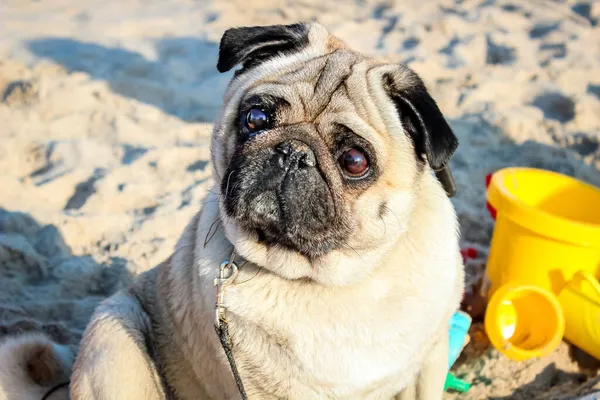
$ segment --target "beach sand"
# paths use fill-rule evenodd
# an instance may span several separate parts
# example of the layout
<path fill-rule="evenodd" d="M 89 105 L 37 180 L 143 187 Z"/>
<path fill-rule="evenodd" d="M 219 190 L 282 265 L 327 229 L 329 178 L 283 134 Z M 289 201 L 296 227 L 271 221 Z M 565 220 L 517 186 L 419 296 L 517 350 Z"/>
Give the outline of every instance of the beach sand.
<path fill-rule="evenodd" d="M 529 166 L 561 172 L 600 186 L 600 2 L 572 1 L 479 0 L 435 1 L 297 1 L 87 0 L 3 0 L 0 13 L 0 335 L 42 330 L 59 342 L 76 347 L 91 313 L 98 302 L 168 256 L 185 225 L 200 208 L 201 200 L 212 186 L 209 151 L 211 124 L 220 107 L 223 90 L 232 74 L 219 74 L 215 69 L 219 38 L 227 27 L 318 20 L 358 51 L 408 64 L 423 78 L 459 138 L 460 147 L 451 164 L 459 189 L 454 201 L 461 223 L 461 246 L 476 248 L 479 256 L 467 262 L 467 287 L 481 280 L 494 223 L 485 207 L 485 175 L 506 166 Z M 454 370 L 475 385 L 466 395 L 447 394 L 447 398 L 482 399 L 566 399 L 600 387 L 594 368 L 586 369 L 574 361 L 566 343 L 548 358 L 518 363 L 509 361 L 490 347 L 479 323 L 474 325 L 470 344 Z"/>

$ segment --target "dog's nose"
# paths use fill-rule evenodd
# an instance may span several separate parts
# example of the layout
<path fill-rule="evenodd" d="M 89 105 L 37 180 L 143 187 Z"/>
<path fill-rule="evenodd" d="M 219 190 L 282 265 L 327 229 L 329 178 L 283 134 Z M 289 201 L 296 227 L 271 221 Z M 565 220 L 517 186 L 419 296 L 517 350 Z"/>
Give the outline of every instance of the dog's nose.
<path fill-rule="evenodd" d="M 312 167 L 316 166 L 316 158 L 314 153 L 310 147 L 306 143 L 296 140 L 289 141 L 286 141 L 279 144 L 275 148 L 277 152 L 276 157 L 277 165 L 281 168 L 286 170 L 290 168 L 290 166 L 294 165 L 298 168 Z"/>

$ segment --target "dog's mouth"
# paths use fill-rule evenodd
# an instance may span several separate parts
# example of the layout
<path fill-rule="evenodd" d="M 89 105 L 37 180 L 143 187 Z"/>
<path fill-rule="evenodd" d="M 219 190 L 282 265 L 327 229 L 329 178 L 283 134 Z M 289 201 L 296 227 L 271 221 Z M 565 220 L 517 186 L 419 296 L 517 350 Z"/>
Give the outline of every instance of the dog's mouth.
<path fill-rule="evenodd" d="M 326 181 L 322 175 L 312 152 L 303 144 L 292 143 L 293 147 L 288 146 L 263 149 L 253 153 L 251 157 L 244 155 L 235 158 L 231 164 L 221 187 L 222 200 L 226 214 L 242 228 L 254 233 L 258 241 L 268 246 L 282 246 L 312 258 L 325 254 L 342 246 L 348 233 L 336 212 L 335 203 Z"/>
<path fill-rule="evenodd" d="M 255 229 L 255 232 L 257 236 L 258 241 L 261 243 L 267 243 L 267 237 L 264 230 L 260 229 L 256 228 L 258 229 Z"/>

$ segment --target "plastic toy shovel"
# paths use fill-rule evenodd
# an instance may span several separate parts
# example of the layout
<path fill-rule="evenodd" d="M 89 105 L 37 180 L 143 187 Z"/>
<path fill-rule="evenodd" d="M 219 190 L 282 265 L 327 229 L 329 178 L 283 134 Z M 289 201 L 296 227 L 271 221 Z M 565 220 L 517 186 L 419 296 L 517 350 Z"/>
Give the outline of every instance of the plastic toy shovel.
<path fill-rule="evenodd" d="M 467 314 L 461 311 L 457 311 L 452 317 L 450 321 L 449 334 L 449 362 L 448 369 L 450 369 L 458 357 L 463 348 L 468 342 L 468 330 L 471 324 L 471 317 Z M 464 392 L 468 391 L 471 385 L 470 384 L 455 377 L 448 371 L 444 387 L 444 390 L 451 389 L 460 392 Z"/>

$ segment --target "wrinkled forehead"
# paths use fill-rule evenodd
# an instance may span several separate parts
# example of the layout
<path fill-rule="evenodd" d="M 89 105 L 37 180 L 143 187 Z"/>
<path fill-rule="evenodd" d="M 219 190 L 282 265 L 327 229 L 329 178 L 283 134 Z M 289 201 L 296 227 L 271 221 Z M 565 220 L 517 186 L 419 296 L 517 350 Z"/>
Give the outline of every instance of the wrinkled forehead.
<path fill-rule="evenodd" d="M 397 121 L 397 114 L 392 102 L 383 86 L 383 75 L 395 68 L 346 49 L 338 49 L 328 54 L 315 57 L 290 67 L 270 76 L 266 76 L 249 84 L 238 97 L 238 101 L 242 102 L 246 99 L 268 96 L 284 100 L 285 106 L 278 110 L 278 120 L 287 125 L 311 122 L 321 131 L 330 131 L 337 125 L 342 125 L 370 142 L 374 147 L 383 149 L 388 146 L 386 138 L 397 136 L 402 142 L 406 139 L 400 127 L 390 127 L 390 121 Z"/>

